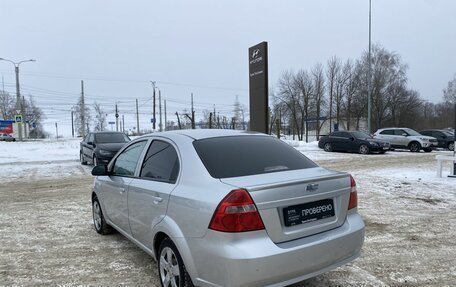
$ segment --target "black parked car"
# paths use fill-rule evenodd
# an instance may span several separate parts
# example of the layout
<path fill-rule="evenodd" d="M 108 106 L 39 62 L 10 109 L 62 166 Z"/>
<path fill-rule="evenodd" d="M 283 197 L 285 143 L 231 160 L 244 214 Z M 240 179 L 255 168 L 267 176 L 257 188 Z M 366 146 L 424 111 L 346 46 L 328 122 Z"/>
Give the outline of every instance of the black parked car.
<path fill-rule="evenodd" d="M 431 136 L 437 139 L 438 143 L 438 147 L 445 148 L 451 151 L 455 150 L 454 149 L 454 146 L 455 138 L 454 134 L 447 130 L 429 129 L 431 130 L 425 130 L 420 132 L 420 134 L 428 136 Z"/>
<path fill-rule="evenodd" d="M 108 164 L 109 162 L 114 156 L 123 146 L 126 143 L 130 141 L 130 138 L 122 132 L 92 132 L 87 135 L 80 144 L 80 162 L 84 165 L 90 162 L 95 166 L 99 164 Z"/>
<path fill-rule="evenodd" d="M 335 151 L 339 151 L 358 152 L 362 154 L 366 154 L 374 152 L 384 153 L 390 149 L 390 143 L 382 140 L 374 139 L 373 137 L 366 133 L 358 131 L 337 131 L 323 137 L 319 140 L 318 146 L 328 152 Z"/>

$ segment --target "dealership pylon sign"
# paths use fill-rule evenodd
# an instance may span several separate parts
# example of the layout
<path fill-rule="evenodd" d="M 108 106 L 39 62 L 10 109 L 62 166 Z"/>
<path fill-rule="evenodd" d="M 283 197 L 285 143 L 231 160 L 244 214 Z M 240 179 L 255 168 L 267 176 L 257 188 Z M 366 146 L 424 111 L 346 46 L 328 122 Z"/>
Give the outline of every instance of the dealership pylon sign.
<path fill-rule="evenodd" d="M 249 48 L 249 78 L 250 122 L 250 130 L 268 134 L 268 55 L 267 42 L 262 42 Z"/>

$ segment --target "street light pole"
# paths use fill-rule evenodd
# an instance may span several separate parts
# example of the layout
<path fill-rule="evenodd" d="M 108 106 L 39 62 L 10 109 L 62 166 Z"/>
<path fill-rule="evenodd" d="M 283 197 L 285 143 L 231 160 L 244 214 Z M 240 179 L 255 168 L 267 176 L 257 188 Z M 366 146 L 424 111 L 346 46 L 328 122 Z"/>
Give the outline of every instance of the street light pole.
<path fill-rule="evenodd" d="M 25 123 L 26 121 L 25 118 L 25 113 L 24 109 L 25 109 L 24 105 L 22 103 L 20 94 L 19 73 L 19 67 L 21 63 L 26 62 L 35 62 L 35 60 L 33 59 L 25 60 L 17 62 L 2 58 L 0 58 L 0 60 L 6 61 L 11 63 L 13 64 L 15 68 L 16 84 L 16 110 L 20 110 L 22 117 L 22 122 L 18 124 L 18 132 L 19 140 L 21 141 L 23 140 L 22 133 L 22 123 L 26 124 Z M 24 129 L 24 134 L 26 138 L 26 129 Z"/>
<path fill-rule="evenodd" d="M 369 38 L 368 59 L 368 132 L 372 134 L 371 125 L 371 103 L 372 91 L 371 93 L 372 87 L 372 81 L 371 60 L 371 0 L 369 0 Z M 379 128 L 381 127 L 376 127 Z"/>

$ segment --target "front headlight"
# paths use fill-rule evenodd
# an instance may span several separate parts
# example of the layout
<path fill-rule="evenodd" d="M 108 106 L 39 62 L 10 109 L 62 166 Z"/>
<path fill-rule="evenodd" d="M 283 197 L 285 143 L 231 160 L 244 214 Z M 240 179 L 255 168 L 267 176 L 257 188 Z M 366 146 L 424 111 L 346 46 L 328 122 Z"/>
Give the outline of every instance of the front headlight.
<path fill-rule="evenodd" d="M 370 141 L 369 144 L 373 146 L 377 146 L 380 145 L 376 142 Z"/>
<path fill-rule="evenodd" d="M 111 152 L 106 150 L 101 150 L 103 149 L 99 150 L 99 154 L 103 156 L 107 156 L 111 155 Z"/>
<path fill-rule="evenodd" d="M 420 138 L 420 140 L 429 142 L 430 140 L 426 138 Z"/>

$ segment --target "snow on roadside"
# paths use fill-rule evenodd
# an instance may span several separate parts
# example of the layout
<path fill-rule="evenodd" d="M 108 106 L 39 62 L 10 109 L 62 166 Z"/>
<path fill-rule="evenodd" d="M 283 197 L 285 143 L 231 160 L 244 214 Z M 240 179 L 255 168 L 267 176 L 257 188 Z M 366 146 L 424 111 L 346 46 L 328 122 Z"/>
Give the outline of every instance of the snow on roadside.
<path fill-rule="evenodd" d="M 87 167 L 82 167 L 79 162 L 79 145 L 80 139 L 69 139 L 65 140 L 43 140 L 19 142 L 0 142 L 0 181 L 5 182 L 11 182 L 19 179 L 32 180 L 36 179 L 65 177 L 73 175 L 77 175 L 90 174 L 90 169 Z"/>
<path fill-rule="evenodd" d="M 64 140 L 42 140 L 18 142 L 0 142 L 0 164 L 7 163 L 11 163 L 32 162 L 36 161 L 40 162 L 45 161 L 70 160 L 79 160 L 79 147 L 80 139 L 66 139 Z"/>

